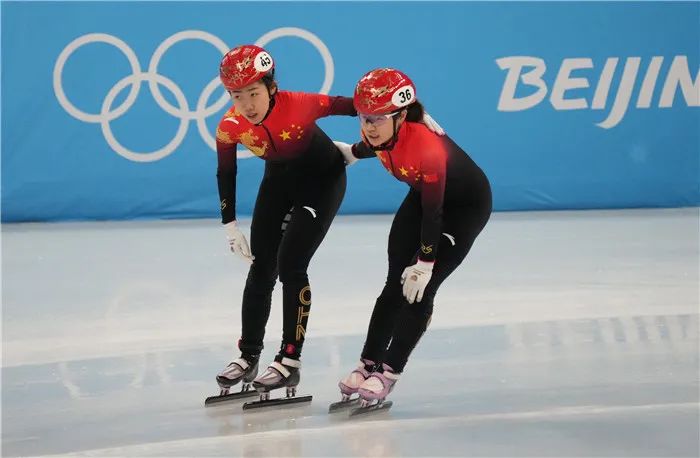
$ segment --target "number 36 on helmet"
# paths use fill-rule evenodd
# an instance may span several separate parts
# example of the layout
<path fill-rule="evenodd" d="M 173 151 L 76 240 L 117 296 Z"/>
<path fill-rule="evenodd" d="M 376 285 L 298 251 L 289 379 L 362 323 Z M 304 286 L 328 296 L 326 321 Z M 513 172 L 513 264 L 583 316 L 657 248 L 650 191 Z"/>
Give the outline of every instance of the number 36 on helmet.
<path fill-rule="evenodd" d="M 416 92 L 414 84 L 408 76 L 399 70 L 388 68 L 381 68 L 370 71 L 361 78 L 355 89 L 353 100 L 354 106 L 358 113 L 370 115 L 380 115 L 389 114 L 407 106 L 416 101 Z"/>

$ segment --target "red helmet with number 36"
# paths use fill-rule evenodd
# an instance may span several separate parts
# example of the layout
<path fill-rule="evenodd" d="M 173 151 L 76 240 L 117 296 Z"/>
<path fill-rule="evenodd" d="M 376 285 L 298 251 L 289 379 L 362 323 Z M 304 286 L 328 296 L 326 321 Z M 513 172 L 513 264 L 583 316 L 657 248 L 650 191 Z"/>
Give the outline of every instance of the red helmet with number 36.
<path fill-rule="evenodd" d="M 273 74 L 274 66 L 274 62 L 271 56 L 263 48 L 253 45 L 243 45 L 232 49 L 223 58 L 220 65 L 220 78 L 224 86 L 228 90 L 238 90 L 261 79 L 266 75 Z"/>
<path fill-rule="evenodd" d="M 381 68 L 370 71 L 361 78 L 355 89 L 353 100 L 354 106 L 358 113 L 372 115 L 389 114 L 409 105 L 416 101 L 416 92 L 414 84 L 408 76 L 402 72 L 391 68 Z"/>

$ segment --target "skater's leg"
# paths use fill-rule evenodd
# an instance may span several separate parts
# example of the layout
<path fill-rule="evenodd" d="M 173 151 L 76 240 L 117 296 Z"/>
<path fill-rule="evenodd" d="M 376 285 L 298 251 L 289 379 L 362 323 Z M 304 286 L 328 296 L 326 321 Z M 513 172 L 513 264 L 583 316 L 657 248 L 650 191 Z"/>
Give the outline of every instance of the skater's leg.
<path fill-rule="evenodd" d="M 299 359 L 305 338 L 311 305 L 311 290 L 307 270 L 313 256 L 326 235 L 342 201 L 346 186 L 346 177 L 344 168 L 332 177 L 328 177 L 313 189 L 307 189 L 295 198 L 294 210 L 281 242 L 278 256 L 279 278 L 283 285 L 283 328 L 281 356 Z"/>
<path fill-rule="evenodd" d="M 399 312 L 407 302 L 402 293 L 401 275 L 406 266 L 410 264 L 420 243 L 420 222 L 421 214 L 419 197 L 415 191 L 409 191 L 396 214 L 393 221 L 389 236 L 388 251 L 388 272 L 384 288 L 376 301 L 369 325 L 366 340 L 362 351 L 360 365 L 344 379 L 339 382 L 341 393 L 345 402 L 365 384 L 372 374 L 383 376 L 385 367 L 380 363 L 384 360 L 387 347 L 392 337 L 392 332 L 396 324 Z M 388 380 L 385 376 L 382 381 L 391 380 L 392 375 L 388 374 Z"/>
<path fill-rule="evenodd" d="M 440 286 L 444 281 L 464 260 L 476 239 L 490 217 L 490 209 L 462 207 L 446 211 L 444 217 L 443 232 L 451 237 L 445 236 L 441 237 L 432 276 L 421 301 L 404 305 L 399 313 L 397 324 L 393 330 L 391 343 L 387 351 L 385 362 L 397 373 L 402 373 L 409 356 L 426 330 L 432 316 L 435 297 Z"/>
<path fill-rule="evenodd" d="M 409 356 L 426 330 L 432 316 L 434 299 L 440 285 L 464 260 L 476 238 L 487 222 L 490 214 L 490 206 L 487 208 L 460 208 L 444 214 L 443 232 L 451 236 L 443 236 L 438 246 L 437 257 L 432 276 L 421 301 L 411 304 L 405 302 L 398 314 L 384 362 L 381 368 L 371 374 L 358 390 L 364 404 L 375 402 L 382 402 L 394 387 L 396 382 L 403 371 Z"/>
<path fill-rule="evenodd" d="M 305 338 L 311 303 L 311 292 L 307 271 L 310 261 L 326 234 L 336 214 L 344 195 L 346 183 L 345 168 L 338 170 L 336 175 L 323 180 L 313 189 L 296 196 L 294 203 L 294 210 L 283 235 L 278 254 L 279 277 L 283 285 L 283 332 L 280 352 L 266 372 L 255 380 L 254 385 L 259 391 L 268 391 L 282 386 L 295 387 L 299 382 L 300 357 Z"/>
<path fill-rule="evenodd" d="M 251 249 L 254 259 L 249 271 L 243 295 L 242 308 L 242 332 L 239 347 L 243 353 L 258 355 L 262 349 L 266 325 L 269 318 L 271 306 L 271 298 L 278 273 L 277 259 L 278 251 L 282 235 L 282 227 L 285 217 L 291 209 L 292 202 L 286 194 L 284 177 L 274 176 L 266 176 L 261 183 L 253 214 L 251 226 Z"/>
<path fill-rule="evenodd" d="M 281 227 L 285 216 L 291 206 L 291 202 L 283 191 L 284 183 L 280 177 L 269 177 L 267 172 L 260 185 L 251 225 L 251 251 L 255 258 L 249 270 L 242 302 L 242 332 L 238 344 L 241 353 L 240 357 L 230 362 L 217 376 L 217 381 L 222 388 L 229 388 L 241 381 L 248 383 L 254 379 L 258 372 L 258 359 L 262 350 L 266 324 L 270 313 L 271 297 L 277 274 L 277 252 L 281 237 Z"/>
<path fill-rule="evenodd" d="M 399 311 L 407 302 L 402 294 L 401 275 L 406 266 L 410 265 L 420 242 L 420 229 L 421 211 L 419 195 L 415 191 L 410 191 L 395 215 L 389 235 L 388 252 L 388 262 L 389 266 L 385 285 L 375 304 L 368 328 L 367 335 L 362 354 L 362 358 L 376 362 L 382 362 L 393 332 Z"/>

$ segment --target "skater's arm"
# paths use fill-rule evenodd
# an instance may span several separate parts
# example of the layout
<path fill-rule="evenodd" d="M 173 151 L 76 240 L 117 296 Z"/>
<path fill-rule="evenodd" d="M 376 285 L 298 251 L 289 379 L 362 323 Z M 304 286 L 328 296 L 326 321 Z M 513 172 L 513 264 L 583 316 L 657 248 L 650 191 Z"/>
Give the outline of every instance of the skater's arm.
<path fill-rule="evenodd" d="M 421 201 L 422 211 L 421 234 L 421 244 L 418 253 L 418 259 L 427 262 L 434 262 L 442 226 L 443 207 L 445 187 L 445 163 L 438 157 L 431 156 L 422 164 L 420 177 L 421 183 Z"/>
<path fill-rule="evenodd" d="M 236 220 L 236 185 L 237 163 L 237 144 L 234 142 L 230 142 L 225 138 L 221 139 L 220 130 L 217 134 L 217 143 L 216 141 L 218 162 L 217 171 L 217 180 L 221 214 L 223 224 Z"/>
<path fill-rule="evenodd" d="M 357 116 L 357 113 L 353 105 L 352 98 L 340 96 L 330 96 L 323 94 L 301 93 L 294 93 L 298 100 L 303 106 L 302 110 L 311 114 L 313 119 L 316 119 L 333 115 Z"/>
<path fill-rule="evenodd" d="M 237 156 L 237 144 L 233 142 L 229 143 L 221 140 L 219 133 L 217 133 L 217 155 L 218 159 L 217 176 L 218 189 L 220 198 L 220 207 L 222 219 L 231 251 L 233 252 L 250 264 L 254 260 L 246 238 L 239 228 L 236 222 L 235 206 L 236 200 L 235 192 L 236 188 Z"/>
<path fill-rule="evenodd" d="M 369 147 L 363 140 L 359 142 L 352 145 L 352 155 L 359 159 L 374 158 L 376 157 L 376 152 Z"/>
<path fill-rule="evenodd" d="M 365 144 L 361 142 L 360 143 L 351 145 L 343 142 L 334 141 L 335 145 L 340 151 L 343 156 L 345 163 L 349 166 L 353 164 L 358 160 L 372 157 L 376 157 L 374 151 L 367 149 Z"/>

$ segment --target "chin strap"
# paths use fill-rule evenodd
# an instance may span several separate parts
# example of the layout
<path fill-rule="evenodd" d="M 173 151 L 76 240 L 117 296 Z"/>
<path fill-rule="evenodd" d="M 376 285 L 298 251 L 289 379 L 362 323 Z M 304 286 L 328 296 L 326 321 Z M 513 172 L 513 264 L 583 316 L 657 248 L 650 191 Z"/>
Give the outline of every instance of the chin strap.
<path fill-rule="evenodd" d="M 267 111 L 265 115 L 260 122 L 255 125 L 260 125 L 264 122 L 271 112 L 275 105 L 275 98 L 277 94 L 278 90 L 274 92 L 276 93 L 271 95 L 268 88 L 268 92 L 270 96 L 270 103 Z"/>
<path fill-rule="evenodd" d="M 375 147 L 368 141 L 363 133 L 361 133 L 362 139 L 363 141 L 370 150 L 374 152 L 379 151 L 390 151 L 395 146 L 398 141 L 398 137 L 397 120 L 394 118 L 392 118 L 393 128 L 394 133 L 391 139 L 384 143 L 380 145 Z"/>

